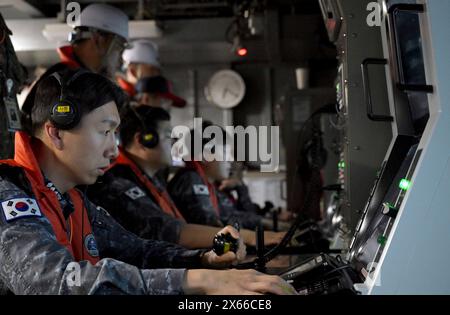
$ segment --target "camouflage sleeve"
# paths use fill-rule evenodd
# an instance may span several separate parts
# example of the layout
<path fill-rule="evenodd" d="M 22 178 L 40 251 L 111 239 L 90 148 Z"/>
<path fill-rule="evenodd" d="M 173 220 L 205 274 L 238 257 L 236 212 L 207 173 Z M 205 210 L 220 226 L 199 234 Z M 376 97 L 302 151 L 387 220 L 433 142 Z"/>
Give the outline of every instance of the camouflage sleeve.
<path fill-rule="evenodd" d="M 162 241 L 142 239 L 125 229 L 113 219 L 105 209 L 88 202 L 90 219 L 101 257 L 113 257 L 119 260 L 136 266 L 140 268 L 201 268 L 201 260 L 202 250 L 188 250 L 178 245 Z"/>
<path fill-rule="evenodd" d="M 35 215 L 30 217 L 23 217 L 8 221 L 6 217 L 6 207 L 4 202 L 16 198 L 28 198 L 26 194 L 9 181 L 3 180 L 0 176 L 0 199 L 2 203 L 0 210 L 0 277 L 1 287 L 6 287 L 15 294 L 181 294 L 186 270 L 177 269 L 141 270 L 134 266 L 109 258 L 103 259 L 95 265 L 85 261 L 76 263 L 68 250 L 57 241 L 50 223 L 44 216 Z"/>
<path fill-rule="evenodd" d="M 239 211 L 236 206 L 225 193 L 218 191 L 216 192 L 220 206 L 221 213 L 221 219 L 223 223 L 231 225 L 235 222 L 239 222 L 242 228 L 254 230 L 258 226 L 261 221 L 262 217 L 254 213 L 245 211 Z"/>
<path fill-rule="evenodd" d="M 88 193 L 89 199 L 94 203 L 106 209 L 113 218 L 126 229 L 142 238 L 147 239 L 161 240 L 173 243 L 179 243 L 180 234 L 184 223 L 177 219 L 167 214 L 141 189 L 136 184 L 129 180 L 115 176 L 105 180 L 101 183 L 89 188 Z"/>
<path fill-rule="evenodd" d="M 257 207 L 252 201 L 249 194 L 248 187 L 244 184 L 235 187 L 235 191 L 236 191 L 238 196 L 237 203 L 237 208 L 238 210 L 252 213 L 256 214 L 257 210 Z"/>
<path fill-rule="evenodd" d="M 175 177 L 169 182 L 168 191 L 175 203 L 187 222 L 192 223 L 213 226 L 221 226 L 223 225 L 214 208 L 210 199 L 209 193 L 206 185 L 204 185 L 200 177 L 195 172 L 185 171 L 180 175 Z"/>

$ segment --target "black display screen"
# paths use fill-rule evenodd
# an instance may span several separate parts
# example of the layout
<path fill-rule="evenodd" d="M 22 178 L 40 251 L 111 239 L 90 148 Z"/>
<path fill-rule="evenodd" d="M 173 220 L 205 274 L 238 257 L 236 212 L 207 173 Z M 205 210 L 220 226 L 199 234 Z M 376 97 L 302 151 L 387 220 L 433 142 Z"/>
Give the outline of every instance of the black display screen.
<path fill-rule="evenodd" d="M 390 14 L 393 14 L 393 23 L 397 56 L 399 83 L 404 86 L 414 86 L 418 87 L 427 85 L 422 47 L 422 40 L 420 28 L 420 13 L 416 12 L 410 12 L 402 10 L 395 10 Z M 411 116 L 416 135 L 422 134 L 429 117 L 429 111 L 427 94 L 423 92 L 407 91 L 407 96 L 409 103 Z M 400 4 L 416 4 L 415 1 L 390 1 L 389 5 Z"/>

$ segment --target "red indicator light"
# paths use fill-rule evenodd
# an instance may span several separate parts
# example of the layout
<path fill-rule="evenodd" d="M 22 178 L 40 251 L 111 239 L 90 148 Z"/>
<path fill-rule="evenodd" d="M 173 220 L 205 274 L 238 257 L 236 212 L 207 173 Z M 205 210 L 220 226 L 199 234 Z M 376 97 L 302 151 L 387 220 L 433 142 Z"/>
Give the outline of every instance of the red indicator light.
<path fill-rule="evenodd" d="M 237 54 L 240 56 L 244 56 L 247 55 L 248 52 L 246 48 L 241 48 L 237 50 Z"/>

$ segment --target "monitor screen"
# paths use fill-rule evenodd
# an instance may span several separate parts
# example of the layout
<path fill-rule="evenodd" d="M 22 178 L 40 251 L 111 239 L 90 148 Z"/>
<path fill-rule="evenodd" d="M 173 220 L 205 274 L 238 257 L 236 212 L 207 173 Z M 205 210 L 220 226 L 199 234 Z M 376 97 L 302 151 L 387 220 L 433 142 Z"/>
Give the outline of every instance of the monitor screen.
<path fill-rule="evenodd" d="M 394 21 L 396 49 L 397 51 L 397 62 L 399 69 L 399 76 L 400 84 L 404 85 L 427 86 L 422 48 L 422 40 L 421 36 L 419 18 L 420 13 L 403 11 L 400 10 L 392 12 Z M 407 95 L 410 106 L 410 112 L 416 135 L 422 134 L 429 117 L 429 112 L 427 94 L 423 92 L 415 92 L 407 91 Z M 414 4 L 416 1 L 394 1 L 397 3 L 403 3 Z"/>

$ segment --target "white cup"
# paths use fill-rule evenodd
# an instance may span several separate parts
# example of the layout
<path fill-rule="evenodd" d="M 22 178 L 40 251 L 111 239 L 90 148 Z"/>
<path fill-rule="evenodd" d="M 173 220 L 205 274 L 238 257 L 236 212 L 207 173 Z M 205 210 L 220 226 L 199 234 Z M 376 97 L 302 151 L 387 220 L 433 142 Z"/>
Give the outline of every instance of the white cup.
<path fill-rule="evenodd" d="M 296 75 L 296 79 L 297 87 L 299 90 L 308 88 L 309 86 L 309 69 L 307 68 L 297 68 L 295 71 Z"/>

